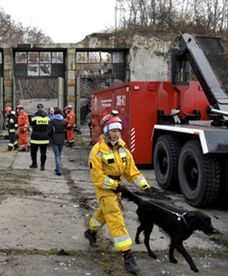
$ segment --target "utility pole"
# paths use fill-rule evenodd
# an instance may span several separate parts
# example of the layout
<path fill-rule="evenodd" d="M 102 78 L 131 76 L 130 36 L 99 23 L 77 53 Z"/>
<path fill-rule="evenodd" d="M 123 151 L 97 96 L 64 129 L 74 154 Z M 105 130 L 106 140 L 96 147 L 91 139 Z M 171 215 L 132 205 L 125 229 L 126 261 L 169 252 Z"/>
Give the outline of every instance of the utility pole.
<path fill-rule="evenodd" d="M 117 0 L 115 2 L 115 31 L 117 31 Z"/>

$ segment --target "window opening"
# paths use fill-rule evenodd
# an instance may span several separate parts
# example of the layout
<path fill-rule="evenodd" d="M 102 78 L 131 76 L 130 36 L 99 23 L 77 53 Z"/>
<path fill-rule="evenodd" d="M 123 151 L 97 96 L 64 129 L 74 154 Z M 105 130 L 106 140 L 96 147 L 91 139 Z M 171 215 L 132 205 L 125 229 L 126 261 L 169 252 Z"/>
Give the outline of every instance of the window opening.
<path fill-rule="evenodd" d="M 38 77 L 40 76 L 45 77 L 54 77 L 58 76 L 60 77 L 64 77 L 65 73 L 64 62 L 64 53 L 60 51 L 54 51 L 56 52 L 48 51 L 16 51 L 15 54 L 15 75 L 17 76 Z"/>
<path fill-rule="evenodd" d="M 76 51 L 76 74 L 81 76 L 82 78 L 95 77 L 99 77 L 105 79 L 110 79 L 110 83 L 114 79 L 118 79 L 121 81 L 125 81 L 125 66 L 124 51 Z"/>

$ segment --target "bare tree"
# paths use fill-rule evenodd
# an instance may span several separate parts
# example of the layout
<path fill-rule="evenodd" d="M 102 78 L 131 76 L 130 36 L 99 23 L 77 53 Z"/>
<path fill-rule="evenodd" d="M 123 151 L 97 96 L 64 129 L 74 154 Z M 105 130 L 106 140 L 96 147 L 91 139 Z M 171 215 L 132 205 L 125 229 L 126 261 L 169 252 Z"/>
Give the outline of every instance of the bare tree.
<path fill-rule="evenodd" d="M 162 30 L 180 30 L 183 28 L 187 28 L 191 27 L 196 30 L 203 32 L 209 32 L 228 31 L 228 0 L 116 0 L 122 12 L 119 19 L 120 21 L 119 28 L 152 27 Z"/>
<path fill-rule="evenodd" d="M 36 28 L 24 27 L 23 26 L 20 22 L 16 22 L 12 19 L 10 15 L 6 14 L 1 8 L 0 13 L 0 43 L 10 43 L 14 44 L 23 43 L 51 43 L 52 39 Z"/>

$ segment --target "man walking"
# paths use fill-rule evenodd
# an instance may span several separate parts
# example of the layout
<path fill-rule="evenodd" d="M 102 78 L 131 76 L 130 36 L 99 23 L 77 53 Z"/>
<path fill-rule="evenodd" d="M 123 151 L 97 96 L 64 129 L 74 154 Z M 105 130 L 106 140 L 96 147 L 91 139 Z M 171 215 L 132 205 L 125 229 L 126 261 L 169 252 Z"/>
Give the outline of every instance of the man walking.
<path fill-rule="evenodd" d="M 48 143 L 49 145 L 49 138 L 47 132 L 47 130 L 50 120 L 47 115 L 47 113 L 42 109 L 44 108 L 42 104 L 38 104 L 37 107 L 37 112 L 32 116 L 30 120 L 30 124 L 32 128 L 31 141 L 30 140 L 31 148 L 31 155 L 32 163 L 29 168 L 37 168 L 37 156 L 38 148 L 40 148 L 41 157 L 40 158 L 40 169 L 41 171 L 45 170 L 45 163 L 47 158 L 46 154 L 47 148 Z"/>

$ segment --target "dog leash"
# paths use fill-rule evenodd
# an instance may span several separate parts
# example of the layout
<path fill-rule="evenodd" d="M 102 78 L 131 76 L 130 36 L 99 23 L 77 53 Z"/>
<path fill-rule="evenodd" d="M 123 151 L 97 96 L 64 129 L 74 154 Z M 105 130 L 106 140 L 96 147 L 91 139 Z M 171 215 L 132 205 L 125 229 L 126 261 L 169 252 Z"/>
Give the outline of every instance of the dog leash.
<path fill-rule="evenodd" d="M 123 216 L 125 216 L 125 212 L 121 199 L 121 197 L 119 197 L 118 200 L 121 211 L 122 209 Z"/>
<path fill-rule="evenodd" d="M 189 226 L 184 216 L 188 213 L 187 211 L 182 214 L 172 211 L 164 207 L 157 204 L 153 201 L 152 201 L 154 205 L 164 210 L 173 214 L 177 216 L 177 220 L 180 221 L 181 221 L 181 219 L 183 220 L 185 224 L 189 227 Z"/>

